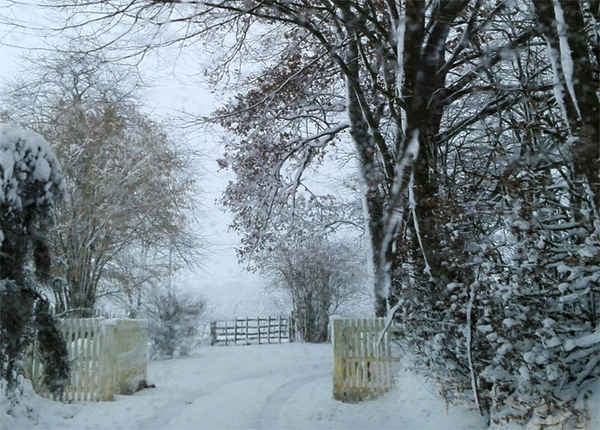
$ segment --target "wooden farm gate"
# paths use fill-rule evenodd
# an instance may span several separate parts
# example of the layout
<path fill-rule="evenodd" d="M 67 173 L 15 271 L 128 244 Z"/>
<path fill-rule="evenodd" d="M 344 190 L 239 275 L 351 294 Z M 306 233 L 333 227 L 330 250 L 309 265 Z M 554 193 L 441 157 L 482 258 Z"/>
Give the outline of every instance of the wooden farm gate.
<path fill-rule="evenodd" d="M 70 382 L 61 398 L 55 400 L 72 401 L 109 401 L 113 399 L 114 394 L 130 394 L 146 381 L 147 357 L 147 322 L 143 320 L 128 320 L 124 319 L 108 320 L 101 318 L 85 318 L 59 320 L 58 328 L 66 342 L 71 369 Z M 44 397 L 53 397 L 43 384 L 44 369 L 34 345 L 26 360 L 25 376 L 30 379 L 35 390 Z"/>
<path fill-rule="evenodd" d="M 286 343 L 294 341 L 293 325 L 290 318 L 277 317 L 259 318 L 261 317 L 254 318 L 236 319 L 232 321 L 212 321 L 210 328 L 211 340 L 210 345 L 236 345 L 240 344 L 244 345 L 257 344 Z"/>
<path fill-rule="evenodd" d="M 391 354 L 391 348 L 389 334 L 385 329 L 385 318 L 369 319 L 345 319 L 333 317 L 331 320 L 332 324 L 332 337 L 334 353 L 334 366 L 333 393 L 335 399 L 348 402 L 357 402 L 373 398 L 390 390 L 393 382 L 392 364 L 394 360 Z"/>

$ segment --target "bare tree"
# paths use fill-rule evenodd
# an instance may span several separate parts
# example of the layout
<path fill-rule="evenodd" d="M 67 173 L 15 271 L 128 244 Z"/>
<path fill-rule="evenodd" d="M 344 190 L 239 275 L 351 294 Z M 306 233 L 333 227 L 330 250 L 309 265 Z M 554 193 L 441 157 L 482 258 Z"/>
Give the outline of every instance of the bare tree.
<path fill-rule="evenodd" d="M 261 1 L 257 2 L 227 0 L 212 2 L 88 2 L 74 9 L 73 22 L 84 22 L 96 8 L 105 19 L 96 20 L 95 35 L 115 47 L 127 35 L 114 31 L 117 25 L 128 23 L 130 32 L 141 19 L 148 19 L 161 28 L 179 23 L 188 29 L 179 38 L 161 39 L 166 33 L 158 31 L 150 44 L 198 41 L 210 34 L 212 39 L 233 40 L 230 48 L 215 63 L 222 67 L 220 77 L 251 52 L 252 29 L 258 27 L 258 34 L 282 55 L 277 61 L 282 65 L 274 80 L 260 79 L 256 81 L 267 93 L 253 92 L 241 106 L 246 106 L 241 115 L 256 110 L 267 112 L 274 94 L 305 82 L 312 85 L 308 75 L 316 70 L 323 71 L 325 76 L 342 77 L 336 82 L 343 91 L 335 96 L 339 100 L 348 100 L 345 119 L 333 116 L 330 121 L 316 120 L 299 135 L 293 125 L 286 141 L 293 144 L 286 149 L 300 159 L 311 160 L 316 141 L 326 144 L 335 141 L 335 136 L 347 129 L 351 136 L 363 182 L 373 259 L 377 274 L 375 280 L 376 314 L 381 316 L 387 312 L 392 283 L 390 271 L 394 245 L 404 224 L 412 224 L 413 242 L 421 254 L 418 271 L 424 273 L 424 281 L 439 284 L 435 288 L 452 281 L 459 274 L 448 269 L 436 247 L 442 239 L 433 207 L 443 207 L 434 199 L 439 190 L 440 176 L 439 155 L 446 133 L 453 134 L 454 130 L 443 130 L 441 122 L 448 107 L 459 104 L 468 95 L 478 90 L 482 71 L 507 59 L 512 49 L 530 40 L 535 31 L 531 25 L 516 36 L 493 46 L 485 45 L 486 29 L 504 14 L 508 6 L 502 1 L 492 4 L 474 1 L 349 2 L 330 1 L 314 2 Z M 486 108 L 472 114 L 479 120 L 512 102 L 516 96 L 497 93 Z M 416 202 L 415 211 L 409 210 L 408 185 Z M 220 31 L 223 35 L 233 32 L 234 38 L 214 38 Z M 279 54 L 265 54 L 260 57 L 273 61 Z M 309 45 L 310 55 L 296 55 Z M 314 116 L 327 115 L 331 110 L 325 109 Z"/>
<path fill-rule="evenodd" d="M 329 317 L 334 314 L 338 308 L 364 287 L 365 280 L 364 261 L 360 261 L 360 254 L 356 252 L 356 247 L 344 242 L 331 242 L 321 236 L 312 236 L 299 241 L 297 237 L 281 245 L 270 253 L 269 257 L 262 262 L 261 270 L 270 280 L 273 287 L 283 290 L 290 296 L 292 305 L 292 314 L 297 332 L 305 342 L 326 342 L 328 338 Z"/>
<path fill-rule="evenodd" d="M 162 262 L 162 270 L 149 272 L 166 278 L 168 271 L 181 266 L 168 267 L 166 255 L 175 255 L 177 263 L 197 265 L 199 254 L 199 237 L 189 226 L 194 202 L 195 180 L 190 168 L 191 153 L 186 153 L 171 140 L 160 126 L 141 112 L 132 93 L 136 84 L 120 71 L 110 66 L 101 55 L 66 53 L 40 59 L 37 68 L 39 77 L 7 85 L 5 105 L 9 114 L 20 122 L 45 134 L 62 162 L 66 184 L 66 200 L 57 213 L 56 231 L 50 238 L 57 262 L 51 286 L 58 312 L 86 316 L 92 315 L 97 298 L 132 288 L 125 269 L 139 264 L 133 256 L 142 249 L 151 254 L 156 266 Z M 128 258 L 128 265 L 122 265 L 123 258 Z"/>

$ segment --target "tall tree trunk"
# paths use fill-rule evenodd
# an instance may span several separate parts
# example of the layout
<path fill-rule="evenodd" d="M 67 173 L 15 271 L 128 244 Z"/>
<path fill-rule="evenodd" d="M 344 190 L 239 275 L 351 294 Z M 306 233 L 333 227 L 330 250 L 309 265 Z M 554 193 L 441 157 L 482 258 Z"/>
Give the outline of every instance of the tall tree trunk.
<path fill-rule="evenodd" d="M 594 81 L 593 70 L 588 48 L 588 40 L 583 16 L 579 2 L 560 0 L 549 1 L 541 0 L 533 0 L 535 11 L 551 51 L 555 52 L 556 63 L 558 63 L 556 78 L 563 88 L 563 96 L 565 100 L 567 122 L 575 139 L 570 148 L 576 174 L 581 174 L 586 178 L 592 193 L 592 203 L 598 212 L 600 195 L 600 147 L 598 143 L 600 139 L 600 102 L 597 95 L 597 85 Z"/>
<path fill-rule="evenodd" d="M 376 272 L 374 289 L 375 301 L 375 313 L 377 317 L 385 316 L 387 312 L 387 305 L 388 293 L 379 274 L 379 269 L 382 265 L 382 248 L 384 240 L 384 207 L 386 198 L 384 189 L 385 185 L 385 179 L 381 172 L 380 163 L 375 157 L 378 152 L 373 137 L 369 131 L 369 126 L 364 116 L 357 90 L 360 86 L 359 67 L 359 51 L 356 40 L 354 37 L 348 42 L 345 60 L 348 66 L 348 70 L 346 74 L 348 99 L 348 114 L 350 125 L 350 132 L 359 161 L 362 178 L 365 185 L 365 201 L 373 264 Z M 390 243 L 384 252 L 390 259 L 392 247 Z M 353 28 L 349 27 L 350 33 Z"/>
<path fill-rule="evenodd" d="M 410 101 L 407 117 L 407 137 L 414 130 L 419 130 L 419 156 L 414 169 L 414 202 L 416 206 L 412 216 L 413 234 L 418 235 L 413 242 L 421 248 L 423 269 L 428 281 L 434 281 L 441 285 L 446 284 L 454 278 L 451 267 L 443 264 L 446 256 L 442 253 L 440 245 L 445 236 L 440 227 L 441 212 L 448 209 L 440 205 L 438 185 L 438 136 L 444 109 L 443 90 L 445 86 L 445 74 L 440 73 L 444 65 L 447 38 L 454 21 L 467 5 L 467 1 L 445 2 L 432 18 L 433 22 L 426 43 L 420 56 L 416 72 L 409 75 L 416 81 L 405 85 L 404 90 Z M 419 28 L 405 42 L 410 45 L 404 46 L 412 59 L 415 55 L 414 44 L 415 35 L 423 34 Z"/>

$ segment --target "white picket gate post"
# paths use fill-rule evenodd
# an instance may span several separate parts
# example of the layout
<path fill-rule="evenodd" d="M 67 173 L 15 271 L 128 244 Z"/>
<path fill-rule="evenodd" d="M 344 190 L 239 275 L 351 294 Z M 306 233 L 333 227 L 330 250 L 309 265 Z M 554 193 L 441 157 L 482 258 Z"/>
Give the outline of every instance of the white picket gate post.
<path fill-rule="evenodd" d="M 111 401 L 115 393 L 128 394 L 138 388 L 146 378 L 147 342 L 147 322 L 143 320 L 106 320 L 102 318 L 90 318 L 86 319 L 67 319 L 58 321 L 58 329 L 65 342 L 71 367 L 70 382 L 59 400 L 72 401 Z M 43 368 L 34 344 L 26 356 L 25 376 L 30 379 L 36 392 L 45 397 L 52 397 L 42 383 Z"/>
<path fill-rule="evenodd" d="M 102 325 L 101 359 L 100 364 L 101 395 L 101 401 L 109 401 L 113 400 L 115 389 L 115 366 L 116 362 L 115 335 L 116 323 L 113 321 L 107 321 Z"/>
<path fill-rule="evenodd" d="M 130 394 L 136 391 L 139 387 L 146 379 L 147 335 L 147 325 L 145 321 L 120 319 L 115 321 L 115 331 L 114 354 L 115 363 L 114 370 L 114 388 L 116 393 L 123 394 Z"/>
<path fill-rule="evenodd" d="M 390 390 L 393 384 L 391 347 L 388 333 L 381 334 L 385 327 L 385 319 L 381 318 L 373 319 L 345 319 L 337 317 L 331 317 L 334 357 L 333 394 L 335 399 L 348 402 L 362 401 L 373 398 Z"/>

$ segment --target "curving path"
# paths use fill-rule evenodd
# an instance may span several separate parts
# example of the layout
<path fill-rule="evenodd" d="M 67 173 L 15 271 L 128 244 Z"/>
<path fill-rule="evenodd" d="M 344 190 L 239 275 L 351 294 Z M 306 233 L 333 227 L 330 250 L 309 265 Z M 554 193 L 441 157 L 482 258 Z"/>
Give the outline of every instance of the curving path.
<path fill-rule="evenodd" d="M 396 374 L 396 388 L 378 400 L 355 404 L 346 404 L 334 400 L 332 394 L 332 345 L 294 344 L 200 348 L 190 357 L 173 360 L 149 362 L 147 381 L 157 387 L 143 390 L 131 396 L 117 396 L 114 402 L 64 404 L 31 397 L 31 402 L 35 402 L 35 408 L 22 404 L 23 413 L 31 417 L 11 425 L 6 430 L 26 429 L 129 430 L 264 429 L 434 429 L 484 429 L 485 424 L 476 412 L 446 406 L 422 380 L 410 372 L 402 371 L 400 362 Z"/>
<path fill-rule="evenodd" d="M 262 429 L 289 428 L 292 424 L 283 422 L 286 409 L 302 409 L 303 405 L 291 404 L 290 400 L 298 390 L 310 383 L 317 382 L 330 386 L 332 363 L 331 345 L 312 345 L 290 344 L 286 345 L 274 345 L 223 347 L 213 347 L 204 351 L 207 355 L 177 361 L 185 368 L 190 368 L 189 373 L 180 368 L 176 374 L 166 368 L 177 363 L 172 361 L 154 364 L 158 389 L 170 390 L 174 393 L 168 403 L 162 405 L 152 415 L 137 422 L 136 429 L 214 429 L 219 428 Z M 197 383 L 193 390 L 189 382 L 192 377 Z M 193 369 L 194 365 L 201 367 Z"/>

